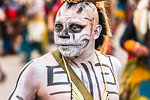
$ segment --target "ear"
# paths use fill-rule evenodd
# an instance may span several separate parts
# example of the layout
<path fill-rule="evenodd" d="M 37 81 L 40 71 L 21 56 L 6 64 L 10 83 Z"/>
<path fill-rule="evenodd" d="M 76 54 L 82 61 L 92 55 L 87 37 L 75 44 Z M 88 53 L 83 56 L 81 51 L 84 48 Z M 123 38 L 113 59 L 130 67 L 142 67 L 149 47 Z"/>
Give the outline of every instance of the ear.
<path fill-rule="evenodd" d="M 102 30 L 102 26 L 100 25 L 96 25 L 94 31 L 94 38 L 95 40 L 99 37 Z"/>

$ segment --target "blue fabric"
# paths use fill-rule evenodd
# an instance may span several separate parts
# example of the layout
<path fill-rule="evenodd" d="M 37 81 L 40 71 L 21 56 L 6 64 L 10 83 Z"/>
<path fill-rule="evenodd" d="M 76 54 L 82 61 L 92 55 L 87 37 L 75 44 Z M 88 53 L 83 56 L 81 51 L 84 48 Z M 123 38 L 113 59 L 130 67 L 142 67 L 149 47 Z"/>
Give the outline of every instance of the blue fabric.
<path fill-rule="evenodd" d="M 145 97 L 150 98 L 150 80 L 146 81 L 142 81 L 140 84 L 140 96 L 144 96 Z"/>
<path fill-rule="evenodd" d="M 8 50 L 12 49 L 12 44 L 11 40 L 4 40 L 4 42 L 3 47 L 4 51 L 10 51 Z"/>
<path fill-rule="evenodd" d="M 27 39 L 28 32 L 27 27 L 28 26 L 24 26 L 24 29 L 22 37 L 23 40 L 21 44 L 19 52 L 25 52 L 25 57 L 26 55 L 25 61 L 28 62 L 31 60 L 31 54 L 33 50 L 38 50 L 40 54 L 41 52 L 42 54 L 42 48 L 41 43 L 30 43 Z"/>
<path fill-rule="evenodd" d="M 125 4 L 121 3 L 118 3 L 117 6 L 118 9 L 125 11 L 126 7 L 125 8 Z"/>

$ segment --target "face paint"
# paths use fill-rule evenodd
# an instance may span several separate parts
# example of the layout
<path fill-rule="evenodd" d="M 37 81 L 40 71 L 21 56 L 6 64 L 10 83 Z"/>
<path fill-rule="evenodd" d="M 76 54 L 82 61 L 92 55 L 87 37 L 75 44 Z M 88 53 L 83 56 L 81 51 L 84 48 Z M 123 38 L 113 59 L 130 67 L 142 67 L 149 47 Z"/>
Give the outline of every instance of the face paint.
<path fill-rule="evenodd" d="M 80 7 L 77 12 L 79 14 L 84 10 L 82 9 L 84 8 Z"/>
<path fill-rule="evenodd" d="M 70 5 L 65 4 L 67 5 L 63 5 L 63 6 L 59 11 L 57 17 L 56 15 L 55 25 L 55 29 L 54 36 L 55 42 L 59 50 L 63 56 L 70 57 L 74 57 L 80 55 L 83 51 L 88 45 L 89 42 L 91 38 L 91 34 L 93 26 L 93 15 L 91 15 L 91 9 L 89 8 L 84 7 L 79 5 L 81 4 L 71 5 L 68 10 L 68 6 Z M 61 16 L 59 16 L 59 13 L 61 13 Z"/>

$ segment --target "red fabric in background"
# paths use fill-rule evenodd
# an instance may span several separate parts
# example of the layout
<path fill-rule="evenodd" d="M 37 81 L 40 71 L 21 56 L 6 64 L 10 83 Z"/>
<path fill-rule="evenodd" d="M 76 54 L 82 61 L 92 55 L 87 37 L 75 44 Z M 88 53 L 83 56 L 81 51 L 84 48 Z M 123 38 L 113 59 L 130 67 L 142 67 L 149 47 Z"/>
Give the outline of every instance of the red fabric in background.
<path fill-rule="evenodd" d="M 65 3 L 60 2 L 62 1 L 60 0 L 53 6 L 52 11 L 56 16 L 58 9 L 59 11 L 59 8 Z"/>
<path fill-rule="evenodd" d="M 6 9 L 6 12 L 7 18 L 13 20 L 17 18 L 18 14 L 17 10 L 15 9 Z"/>

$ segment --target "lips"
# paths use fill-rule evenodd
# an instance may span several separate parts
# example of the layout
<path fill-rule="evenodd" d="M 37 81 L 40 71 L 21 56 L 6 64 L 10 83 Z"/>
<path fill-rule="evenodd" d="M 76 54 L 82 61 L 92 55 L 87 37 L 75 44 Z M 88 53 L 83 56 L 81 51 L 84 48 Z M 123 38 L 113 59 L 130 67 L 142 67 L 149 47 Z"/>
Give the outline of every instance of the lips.
<path fill-rule="evenodd" d="M 58 46 L 81 46 L 81 44 L 55 44 Z"/>

